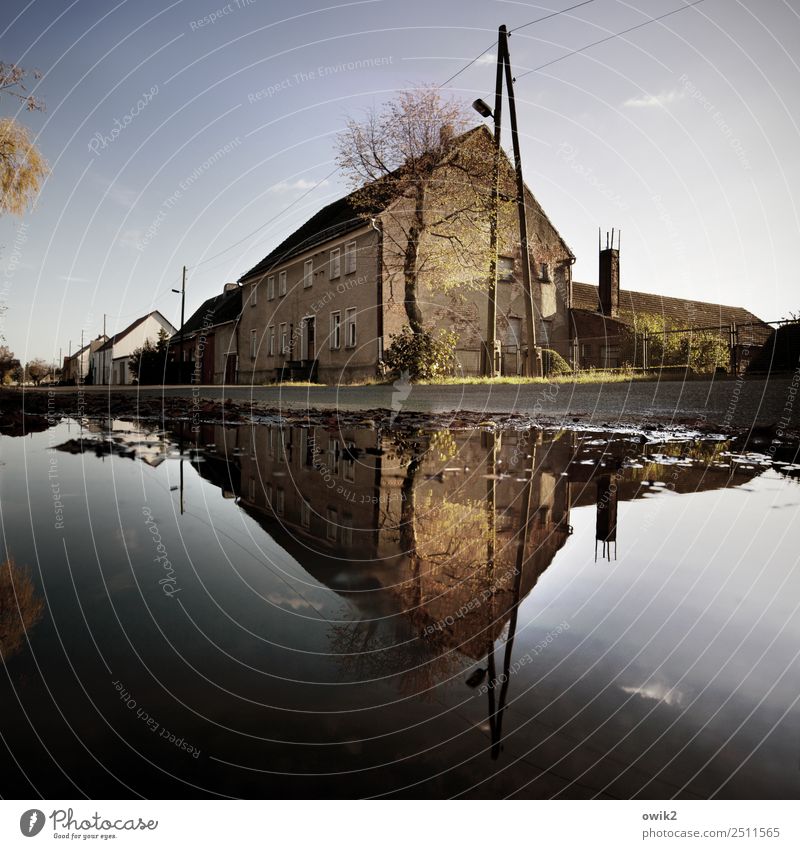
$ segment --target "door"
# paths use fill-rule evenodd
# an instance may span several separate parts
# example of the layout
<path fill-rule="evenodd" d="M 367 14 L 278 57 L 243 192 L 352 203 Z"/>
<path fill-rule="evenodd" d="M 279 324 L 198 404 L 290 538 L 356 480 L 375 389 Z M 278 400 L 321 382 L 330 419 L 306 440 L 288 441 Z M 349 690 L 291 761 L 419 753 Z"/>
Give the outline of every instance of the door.
<path fill-rule="evenodd" d="M 236 383 L 237 355 L 229 353 L 226 357 L 225 366 L 225 372 L 224 383 L 227 385 L 233 385 Z"/>
<path fill-rule="evenodd" d="M 312 315 L 303 319 L 302 325 L 301 356 L 301 360 L 313 360 L 315 357 L 315 319 Z"/>
<path fill-rule="evenodd" d="M 202 383 L 206 385 L 214 384 L 214 368 L 215 358 L 214 343 L 215 337 L 212 332 L 206 336 L 205 345 L 202 354 Z"/>

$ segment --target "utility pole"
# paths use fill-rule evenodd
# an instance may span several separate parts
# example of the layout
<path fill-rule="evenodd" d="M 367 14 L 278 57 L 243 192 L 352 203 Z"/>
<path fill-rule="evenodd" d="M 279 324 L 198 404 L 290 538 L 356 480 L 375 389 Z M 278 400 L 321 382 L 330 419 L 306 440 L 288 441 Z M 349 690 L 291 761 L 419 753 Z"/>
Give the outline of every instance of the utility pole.
<path fill-rule="evenodd" d="M 182 281 L 181 290 L 173 289 L 171 290 L 176 293 L 180 291 L 181 297 L 181 318 L 179 334 L 178 369 L 178 382 L 183 384 L 183 352 L 182 348 L 183 342 L 185 300 L 186 266 L 184 265 L 182 269 Z"/>
<path fill-rule="evenodd" d="M 503 75 L 507 89 L 515 169 L 525 313 L 526 313 L 527 349 L 526 368 L 528 376 L 541 376 L 541 364 L 536 345 L 536 333 L 528 241 L 527 218 L 516 108 L 508 42 L 508 32 L 505 25 L 499 26 L 495 99 L 495 107 L 493 111 L 479 98 L 472 106 L 485 118 L 490 116 L 494 117 L 495 169 L 492 193 L 492 205 L 490 225 L 490 263 L 487 326 L 483 372 L 485 376 L 494 376 L 494 351 L 496 335 L 497 249 L 498 207 L 500 158 L 500 137 Z"/>

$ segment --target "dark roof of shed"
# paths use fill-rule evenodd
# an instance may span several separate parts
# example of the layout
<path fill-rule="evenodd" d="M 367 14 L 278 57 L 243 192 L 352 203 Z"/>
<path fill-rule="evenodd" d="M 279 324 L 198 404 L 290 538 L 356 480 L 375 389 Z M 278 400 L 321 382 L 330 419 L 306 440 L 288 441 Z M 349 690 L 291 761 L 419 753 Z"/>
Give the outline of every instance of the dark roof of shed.
<path fill-rule="evenodd" d="M 238 285 L 235 289 L 215 295 L 205 301 L 201 305 L 184 323 L 183 332 L 184 336 L 201 330 L 204 326 L 208 327 L 236 320 L 241 313 L 242 291 Z"/>
<path fill-rule="evenodd" d="M 769 329 L 760 318 L 744 308 L 623 289 L 620 289 L 619 310 L 622 317 L 627 313 L 635 314 L 653 314 L 661 316 L 680 327 L 723 327 L 731 324 L 744 325 L 750 324 L 763 326 L 768 333 Z M 599 308 L 598 286 L 574 281 L 572 307 L 596 312 Z"/>

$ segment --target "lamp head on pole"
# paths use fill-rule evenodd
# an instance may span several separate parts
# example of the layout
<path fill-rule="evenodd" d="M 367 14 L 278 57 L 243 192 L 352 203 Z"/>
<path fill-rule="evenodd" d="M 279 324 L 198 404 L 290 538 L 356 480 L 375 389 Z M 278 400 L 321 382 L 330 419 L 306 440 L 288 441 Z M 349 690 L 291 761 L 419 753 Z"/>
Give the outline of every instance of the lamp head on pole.
<path fill-rule="evenodd" d="M 472 104 L 472 108 L 477 112 L 484 118 L 488 118 L 493 116 L 493 112 L 486 102 L 479 98 L 475 100 Z"/>

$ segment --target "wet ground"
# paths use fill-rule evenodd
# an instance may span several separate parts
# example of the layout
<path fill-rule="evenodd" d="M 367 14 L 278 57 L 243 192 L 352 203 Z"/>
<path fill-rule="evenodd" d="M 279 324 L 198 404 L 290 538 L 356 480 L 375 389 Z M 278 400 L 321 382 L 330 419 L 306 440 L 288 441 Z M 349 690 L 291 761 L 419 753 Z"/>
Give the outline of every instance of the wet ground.
<path fill-rule="evenodd" d="M 796 447 L 767 440 L 758 449 L 725 439 L 658 433 L 478 428 L 377 430 L 364 426 L 182 425 L 172 432 L 134 421 L 67 421 L 24 437 L 0 436 L 0 503 L 6 564 L 0 571 L 0 691 L 4 797 L 358 796 L 792 798 L 800 797 L 800 472 Z"/>

